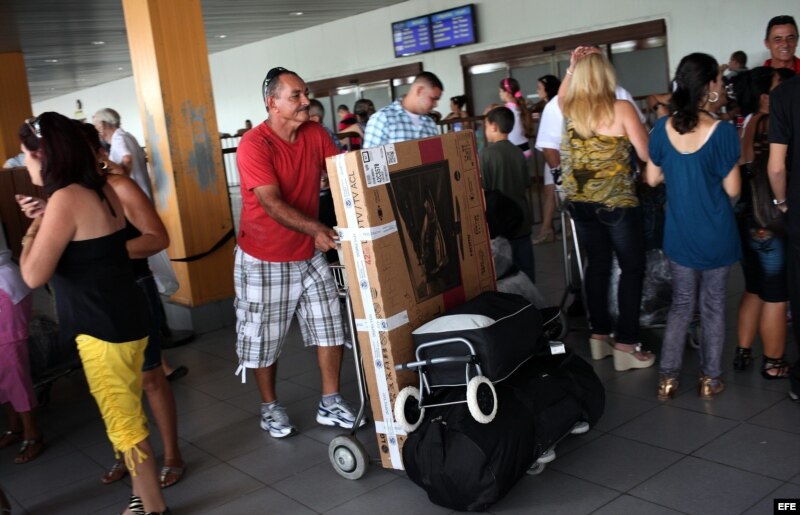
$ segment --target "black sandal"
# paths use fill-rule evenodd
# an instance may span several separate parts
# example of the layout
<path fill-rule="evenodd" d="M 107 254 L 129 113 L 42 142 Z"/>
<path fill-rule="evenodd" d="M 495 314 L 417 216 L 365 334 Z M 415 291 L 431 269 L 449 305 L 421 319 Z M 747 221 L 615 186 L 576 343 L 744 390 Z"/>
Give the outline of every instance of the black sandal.
<path fill-rule="evenodd" d="M 746 370 L 750 366 L 752 359 L 752 350 L 748 348 L 737 347 L 733 363 L 734 369 L 738 371 L 742 371 Z"/>
<path fill-rule="evenodd" d="M 790 373 L 790 365 L 783 357 L 777 358 L 771 358 L 764 356 L 761 370 L 761 374 L 765 379 L 770 380 L 789 378 Z M 770 373 L 771 371 L 775 371 L 775 373 Z"/>

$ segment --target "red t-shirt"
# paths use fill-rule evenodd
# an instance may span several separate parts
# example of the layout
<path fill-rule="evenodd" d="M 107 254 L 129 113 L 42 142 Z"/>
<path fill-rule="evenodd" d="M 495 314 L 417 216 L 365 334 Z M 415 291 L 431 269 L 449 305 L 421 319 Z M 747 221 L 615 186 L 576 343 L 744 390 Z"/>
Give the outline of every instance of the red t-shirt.
<path fill-rule="evenodd" d="M 292 143 L 283 140 L 263 122 L 242 137 L 237 153 L 237 161 L 242 199 L 242 206 L 238 244 L 244 252 L 263 261 L 278 262 L 309 260 L 313 255 L 315 247 L 312 237 L 283 226 L 269 216 L 259 202 L 252 189 L 264 185 L 277 185 L 284 201 L 311 218 L 318 219 L 320 183 L 320 175 L 325 166 L 325 157 L 340 153 L 321 124 L 310 122 L 304 123 L 298 130 L 296 141 Z"/>
<path fill-rule="evenodd" d="M 799 60 L 796 56 L 794 57 L 793 58 L 793 62 L 794 66 L 793 67 L 794 71 L 796 74 L 800 74 L 800 58 Z M 768 59 L 765 61 L 763 66 L 767 67 L 771 67 L 771 65 L 772 59 Z"/>

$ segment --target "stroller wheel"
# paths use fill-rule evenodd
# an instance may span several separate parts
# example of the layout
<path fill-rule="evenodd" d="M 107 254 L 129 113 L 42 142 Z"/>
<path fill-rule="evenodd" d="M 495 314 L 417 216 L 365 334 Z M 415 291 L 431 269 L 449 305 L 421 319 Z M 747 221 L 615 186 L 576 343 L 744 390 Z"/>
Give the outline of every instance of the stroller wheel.
<path fill-rule="evenodd" d="M 419 390 L 415 387 L 409 386 L 402 389 L 395 400 L 394 409 L 394 415 L 397 422 L 408 434 L 418 428 L 424 417 L 425 409 L 420 407 L 421 396 Z"/>
<path fill-rule="evenodd" d="M 467 402 L 470 413 L 477 422 L 485 424 L 489 423 L 495 418 L 497 411 L 497 397 L 495 388 L 489 379 L 484 376 L 476 376 L 469 380 L 467 387 Z"/>
<path fill-rule="evenodd" d="M 546 336 L 550 341 L 562 341 L 568 331 L 568 321 L 566 316 L 558 306 L 541 308 L 540 312 L 544 320 L 543 329 Z"/>

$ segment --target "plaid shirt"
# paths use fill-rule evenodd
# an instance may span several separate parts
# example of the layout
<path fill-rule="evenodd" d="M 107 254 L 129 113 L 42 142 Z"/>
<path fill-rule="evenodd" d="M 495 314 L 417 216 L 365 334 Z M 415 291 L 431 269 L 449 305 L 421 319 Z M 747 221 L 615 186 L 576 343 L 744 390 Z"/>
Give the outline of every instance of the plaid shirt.
<path fill-rule="evenodd" d="M 428 115 L 421 115 L 419 125 L 415 125 L 411 118 L 401 104 L 401 98 L 384 107 L 371 116 L 367 124 L 362 148 L 373 148 L 381 145 L 429 137 L 438 136 L 439 132 L 435 123 Z"/>

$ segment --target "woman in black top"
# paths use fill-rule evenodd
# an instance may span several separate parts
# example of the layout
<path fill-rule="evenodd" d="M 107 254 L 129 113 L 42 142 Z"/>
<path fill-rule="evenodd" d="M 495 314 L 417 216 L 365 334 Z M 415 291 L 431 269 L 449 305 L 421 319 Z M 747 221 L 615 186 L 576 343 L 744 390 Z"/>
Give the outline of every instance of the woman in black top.
<path fill-rule="evenodd" d="M 80 130 L 72 121 L 56 113 L 45 113 L 36 118 L 27 120 L 20 128 L 20 137 L 27 167 L 33 183 L 43 186 L 48 198 L 47 210 L 34 220 L 22 241 L 21 268 L 24 281 L 34 289 L 51 280 L 55 289 L 57 308 L 62 330 L 76 340 L 90 389 L 101 410 L 109 438 L 117 451 L 123 454 L 132 476 L 134 494 L 126 513 L 168 513 L 159 485 L 152 449 L 147 440 L 147 420 L 141 405 L 143 352 L 147 342 L 149 315 L 145 298 L 136 284 L 126 249 L 124 209 L 116 194 L 99 172 L 95 158 Z"/>

